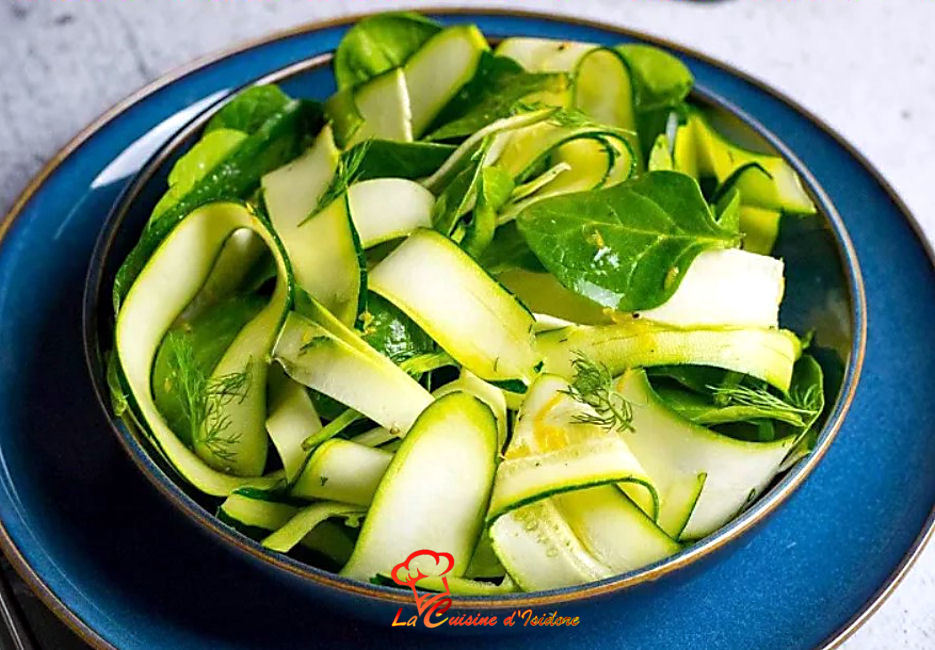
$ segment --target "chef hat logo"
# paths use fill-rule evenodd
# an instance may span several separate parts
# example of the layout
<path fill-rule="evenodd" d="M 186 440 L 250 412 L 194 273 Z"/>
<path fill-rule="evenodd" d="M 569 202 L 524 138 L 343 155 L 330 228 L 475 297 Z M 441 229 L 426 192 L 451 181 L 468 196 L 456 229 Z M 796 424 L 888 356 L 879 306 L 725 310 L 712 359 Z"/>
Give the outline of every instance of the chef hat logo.
<path fill-rule="evenodd" d="M 416 583 L 423 578 L 430 577 L 441 577 L 450 572 L 454 564 L 454 559 L 451 554 L 444 552 L 437 552 L 425 549 L 415 551 L 408 556 L 406 560 L 394 566 L 390 576 L 397 584 L 413 588 Z"/>

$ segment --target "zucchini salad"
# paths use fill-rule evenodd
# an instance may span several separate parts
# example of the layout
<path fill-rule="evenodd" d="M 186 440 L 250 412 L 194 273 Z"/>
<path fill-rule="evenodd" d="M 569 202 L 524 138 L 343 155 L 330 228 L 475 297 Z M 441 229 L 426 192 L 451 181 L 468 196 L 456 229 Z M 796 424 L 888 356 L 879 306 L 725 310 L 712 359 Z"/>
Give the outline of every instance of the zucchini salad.
<path fill-rule="evenodd" d="M 474 25 L 443 26 L 413 13 L 392 13 L 363 19 L 346 33 L 332 61 L 338 91 L 322 101 L 290 97 L 274 84 L 247 88 L 213 115 L 195 144 L 171 167 L 166 190 L 114 280 L 115 332 L 108 372 L 114 410 L 202 505 L 270 550 L 361 581 L 388 584 L 393 567 L 421 548 L 453 556 L 446 582 L 423 582 L 467 596 L 542 590 L 601 580 L 661 561 L 733 520 L 814 445 L 824 405 L 821 367 L 808 353 L 809 335 L 780 328 L 785 263 L 770 255 L 783 218 L 815 218 L 816 208 L 787 161 L 737 144 L 711 113 L 687 99 L 694 80 L 682 62 L 658 48 L 636 44 L 613 46 L 510 37 L 492 47 Z"/>

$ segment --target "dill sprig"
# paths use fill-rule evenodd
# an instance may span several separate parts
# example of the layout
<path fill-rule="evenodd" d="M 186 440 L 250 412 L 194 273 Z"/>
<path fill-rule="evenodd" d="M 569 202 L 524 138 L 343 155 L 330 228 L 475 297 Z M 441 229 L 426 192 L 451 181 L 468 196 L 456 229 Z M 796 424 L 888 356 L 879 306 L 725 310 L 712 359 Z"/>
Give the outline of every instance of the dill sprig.
<path fill-rule="evenodd" d="M 762 388 L 753 388 L 739 385 L 707 386 L 712 391 L 716 403 L 726 406 L 737 406 L 755 408 L 760 411 L 761 416 L 783 421 L 796 426 L 803 426 L 805 419 L 815 415 L 814 396 L 810 395 L 814 387 L 810 387 L 801 395 L 794 394 L 790 396 L 790 403 Z"/>
<path fill-rule="evenodd" d="M 576 350 L 572 365 L 575 375 L 568 389 L 564 392 L 580 403 L 590 407 L 590 412 L 577 413 L 571 420 L 576 423 L 597 425 L 612 431 L 632 431 L 632 412 L 630 404 L 620 393 L 615 390 L 613 376 L 605 365 L 589 358 Z"/>
<path fill-rule="evenodd" d="M 309 216 L 304 219 L 302 223 L 307 221 L 345 193 L 350 185 L 356 181 L 362 171 L 361 166 L 370 147 L 369 139 L 352 148 L 340 156 L 336 170 L 328 186 L 319 198 L 316 207 Z"/>
<path fill-rule="evenodd" d="M 241 402 L 246 398 L 250 385 L 250 375 L 247 370 L 225 374 L 212 378 L 198 365 L 190 339 L 179 332 L 172 332 L 167 337 L 166 344 L 171 355 L 170 363 L 174 366 L 183 413 L 188 421 L 192 440 L 200 443 L 219 459 L 229 463 L 236 459 L 236 452 L 233 448 L 240 439 L 241 433 L 226 433 L 231 425 L 231 420 L 224 407 L 234 401 Z"/>

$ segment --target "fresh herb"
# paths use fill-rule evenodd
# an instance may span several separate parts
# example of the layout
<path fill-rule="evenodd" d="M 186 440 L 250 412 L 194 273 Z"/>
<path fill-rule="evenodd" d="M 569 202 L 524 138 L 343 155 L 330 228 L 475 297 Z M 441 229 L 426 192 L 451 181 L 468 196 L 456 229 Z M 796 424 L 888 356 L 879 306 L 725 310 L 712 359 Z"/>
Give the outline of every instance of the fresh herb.
<path fill-rule="evenodd" d="M 199 365 L 190 339 L 179 332 L 172 332 L 167 336 L 165 345 L 170 356 L 170 364 L 174 367 L 178 393 L 182 401 L 182 409 L 190 428 L 190 440 L 202 445 L 218 458 L 230 464 L 236 457 L 235 447 L 240 438 L 240 433 L 226 433 L 232 423 L 224 407 L 235 401 L 242 402 L 246 397 L 250 387 L 250 373 L 246 370 L 211 378 Z"/>
<path fill-rule="evenodd" d="M 738 243 L 738 236 L 719 228 L 695 180 L 679 172 L 655 171 L 606 189 L 545 198 L 525 208 L 517 217 L 518 228 L 531 249 L 546 268 L 567 288 L 606 307 L 623 311 L 635 311 L 659 306 L 674 293 L 692 260 L 704 250 L 729 247 Z"/>
<path fill-rule="evenodd" d="M 358 180 L 362 164 L 366 157 L 370 144 L 368 140 L 358 146 L 354 147 L 340 157 L 336 170 L 328 186 L 319 198 L 316 208 L 299 224 L 304 223 L 347 192 L 349 186 Z"/>
<path fill-rule="evenodd" d="M 631 405 L 614 387 L 614 379 L 606 365 L 589 358 L 576 350 L 572 365 L 574 376 L 569 388 L 565 392 L 578 402 L 589 407 L 591 412 L 586 411 L 575 414 L 571 420 L 576 423 L 597 425 L 609 430 L 625 431 L 633 430 Z"/>
<path fill-rule="evenodd" d="M 803 426 L 805 418 L 816 415 L 807 402 L 800 405 L 785 400 L 771 393 L 768 389 L 759 387 L 755 388 L 743 385 L 735 386 L 709 386 L 717 406 L 726 407 L 736 406 L 748 409 L 758 418 L 768 418 L 783 421 L 798 427 Z"/>

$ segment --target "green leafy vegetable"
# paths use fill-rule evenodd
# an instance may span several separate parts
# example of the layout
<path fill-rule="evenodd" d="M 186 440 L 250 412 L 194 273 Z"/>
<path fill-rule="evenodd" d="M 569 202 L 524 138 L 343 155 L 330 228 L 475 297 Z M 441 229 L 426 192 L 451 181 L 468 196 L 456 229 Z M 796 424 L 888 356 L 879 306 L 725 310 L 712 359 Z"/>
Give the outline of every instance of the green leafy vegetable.
<path fill-rule="evenodd" d="M 680 60 L 663 50 L 649 45 L 627 43 L 617 46 L 617 50 L 626 61 L 634 77 L 636 89 L 636 111 L 648 111 L 660 108 L 676 106 L 685 98 L 692 87 L 694 80 L 690 71 Z"/>
<path fill-rule="evenodd" d="M 417 325 L 397 307 L 379 295 L 370 293 L 367 310 L 360 315 L 359 322 L 362 338 L 378 351 L 398 363 L 419 355 L 435 352 L 435 342 Z"/>
<path fill-rule="evenodd" d="M 578 413 L 573 418 L 573 422 L 577 423 L 597 425 L 609 430 L 623 431 L 632 430 L 632 413 L 630 403 L 614 389 L 614 378 L 606 366 L 591 359 L 577 351 L 572 362 L 574 377 L 566 393 L 580 403 L 589 406 L 594 411 Z"/>
<path fill-rule="evenodd" d="M 496 236 L 490 244 L 477 258 L 479 263 L 490 273 L 497 274 L 512 268 L 517 268 L 535 272 L 541 272 L 545 270 L 541 263 L 531 250 L 518 229 L 515 220 L 499 227 L 496 231 Z"/>
<path fill-rule="evenodd" d="M 657 171 L 606 189 L 546 198 L 524 209 L 517 217 L 518 227 L 531 249 L 547 269 L 567 288 L 602 305 L 623 311 L 647 309 L 661 304 L 674 293 L 691 262 L 702 250 L 729 247 L 738 244 L 738 237 L 717 226 L 695 180 L 678 172 Z"/>
<path fill-rule="evenodd" d="M 281 89 L 274 85 L 262 85 L 250 87 L 239 93 L 214 115 L 205 128 L 206 135 L 218 130 L 225 129 L 237 130 L 246 134 L 251 134 L 261 127 L 266 121 L 285 108 L 291 99 Z"/>
<path fill-rule="evenodd" d="M 168 189 L 153 209 L 151 219 L 156 219 L 174 206 L 193 189 L 197 182 L 222 161 L 247 138 L 246 134 L 237 130 L 222 128 L 209 132 L 175 163 L 167 178 Z"/>
<path fill-rule="evenodd" d="M 456 149 L 453 145 L 423 142 L 402 142 L 376 139 L 372 139 L 354 146 L 342 155 L 350 157 L 355 156 L 355 151 L 361 148 L 364 152 L 358 167 L 357 180 L 361 181 L 376 178 L 396 178 L 417 179 L 429 176 L 435 172 Z"/>
<path fill-rule="evenodd" d="M 526 101 L 564 104 L 564 95 L 570 86 L 568 76 L 563 73 L 528 73 L 516 62 L 510 58 L 497 56 L 489 52 L 484 52 L 479 63 L 474 78 L 462 88 L 437 117 L 426 139 L 439 141 L 465 137 L 495 121 L 513 114 L 517 104 Z"/>
<path fill-rule="evenodd" d="M 442 29 L 436 22 L 410 12 L 380 14 L 362 19 L 345 34 L 336 50 L 333 65 L 338 88 L 342 89 L 353 86 L 401 65 L 432 36 Z"/>

